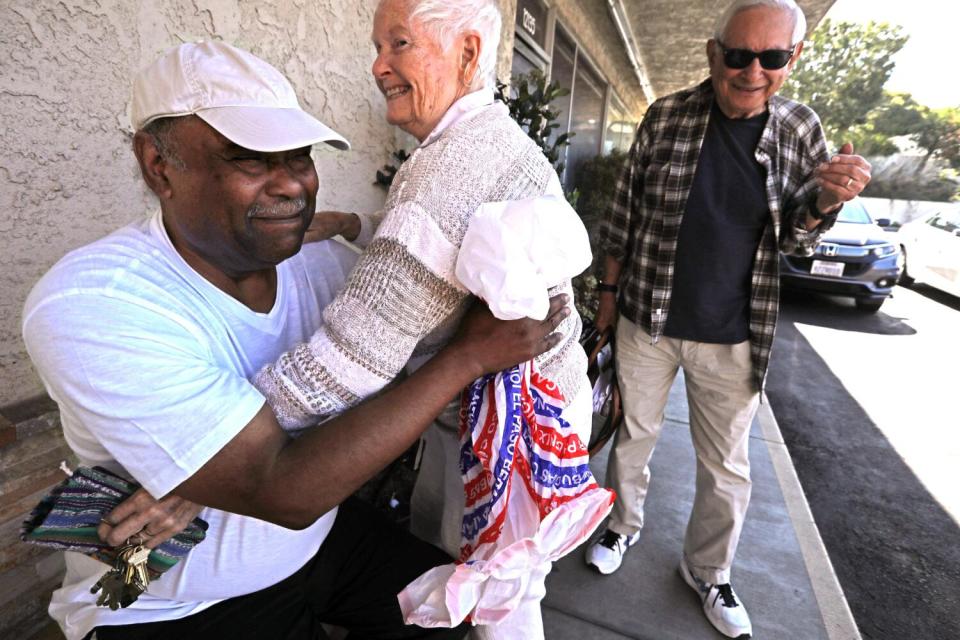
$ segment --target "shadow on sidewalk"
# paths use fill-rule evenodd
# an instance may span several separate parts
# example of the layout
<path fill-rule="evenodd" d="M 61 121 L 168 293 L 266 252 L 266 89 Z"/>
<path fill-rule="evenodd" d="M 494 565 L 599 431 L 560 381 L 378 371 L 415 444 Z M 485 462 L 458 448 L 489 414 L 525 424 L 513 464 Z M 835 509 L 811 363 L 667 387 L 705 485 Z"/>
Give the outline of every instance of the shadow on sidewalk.
<path fill-rule="evenodd" d="M 878 313 L 870 314 L 857 309 L 852 299 L 809 292 L 784 289 L 781 294 L 781 302 L 790 307 L 795 320 L 810 325 L 846 331 L 851 331 L 881 335 L 915 335 L 916 329 L 902 319 L 886 314 L 887 307 L 882 307 Z"/>

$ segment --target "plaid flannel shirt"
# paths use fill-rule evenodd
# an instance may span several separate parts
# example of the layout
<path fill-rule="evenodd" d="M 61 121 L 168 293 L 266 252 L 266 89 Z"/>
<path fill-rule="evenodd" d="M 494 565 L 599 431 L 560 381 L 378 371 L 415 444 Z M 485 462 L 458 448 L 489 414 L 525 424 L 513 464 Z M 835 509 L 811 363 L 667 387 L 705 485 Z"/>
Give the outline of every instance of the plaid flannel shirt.
<path fill-rule="evenodd" d="M 601 251 L 624 265 L 619 280 L 619 312 L 646 331 L 655 343 L 662 335 L 670 307 L 679 230 L 703 143 L 714 96 L 710 79 L 697 86 L 665 97 L 651 105 L 638 130 L 606 216 L 601 225 Z M 778 315 L 779 293 L 779 251 L 811 256 L 821 235 L 832 223 L 825 222 L 809 233 L 805 228 L 806 210 L 819 192 L 813 170 L 829 157 L 819 118 L 809 107 L 774 95 L 768 102 L 769 118 L 753 155 L 766 170 L 765 188 L 770 216 L 756 252 L 752 274 L 749 329 L 755 387 L 762 391 Z"/>

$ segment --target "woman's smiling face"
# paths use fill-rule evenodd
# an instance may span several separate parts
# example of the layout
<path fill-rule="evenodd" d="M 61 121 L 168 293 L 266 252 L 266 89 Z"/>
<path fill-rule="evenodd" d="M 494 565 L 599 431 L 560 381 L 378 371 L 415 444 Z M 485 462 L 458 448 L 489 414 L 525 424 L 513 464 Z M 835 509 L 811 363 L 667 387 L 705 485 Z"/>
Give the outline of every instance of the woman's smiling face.
<path fill-rule="evenodd" d="M 461 38 L 456 38 L 446 52 L 431 31 L 409 17 L 410 0 L 383 0 L 375 13 L 372 40 L 378 54 L 371 69 L 376 82 L 387 101 L 386 120 L 421 140 L 427 137 L 453 103 L 469 91 L 464 83 L 465 72 Z"/>

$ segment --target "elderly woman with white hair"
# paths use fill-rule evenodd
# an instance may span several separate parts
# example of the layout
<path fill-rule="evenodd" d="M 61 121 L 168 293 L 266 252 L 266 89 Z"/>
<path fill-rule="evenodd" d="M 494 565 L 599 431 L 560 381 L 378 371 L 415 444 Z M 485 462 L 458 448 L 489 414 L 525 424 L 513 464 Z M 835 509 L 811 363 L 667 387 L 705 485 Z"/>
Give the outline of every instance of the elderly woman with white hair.
<path fill-rule="evenodd" d="M 477 292 L 488 302 L 500 294 L 499 285 L 480 291 L 466 288 L 456 262 L 472 219 L 486 203 L 516 203 L 540 209 L 576 218 L 564 199 L 556 172 L 537 145 L 512 120 L 505 105 L 494 100 L 496 54 L 502 20 L 495 0 L 381 0 L 375 14 L 372 38 L 377 54 L 371 72 L 386 100 L 386 119 L 417 138 L 420 144 L 396 175 L 381 215 L 367 216 L 329 212 L 317 218 L 328 234 L 338 232 L 366 247 L 346 286 L 324 313 L 325 322 L 310 341 L 262 370 L 255 380 L 285 429 L 295 432 L 324 420 L 378 392 L 407 366 L 418 367 L 450 339 Z M 452 405 L 427 433 L 422 466 L 413 501 L 413 531 L 463 560 L 477 560 L 468 552 L 482 546 L 477 539 L 532 540 L 542 517 L 564 500 L 546 503 L 530 481 L 530 469 L 546 465 L 533 454 L 524 480 L 517 480 L 506 493 L 512 505 L 502 521 L 487 521 L 481 537 L 466 523 L 463 474 L 468 475 L 458 437 L 458 409 Z M 589 435 L 591 406 L 585 354 L 578 343 L 582 321 L 574 312 L 558 329 L 564 336 L 559 345 L 536 359 L 533 367 L 554 384 L 571 448 L 582 451 L 576 477 L 593 496 L 593 504 L 575 517 L 556 516 L 553 529 L 592 529 L 608 513 L 613 497 L 595 484 L 586 464 L 585 442 Z M 550 560 L 528 552 L 522 572 L 512 556 L 512 580 L 470 587 L 477 593 L 485 589 L 491 603 L 485 618 L 478 608 L 433 614 L 410 613 L 427 594 L 400 596 L 409 621 L 425 626 L 459 623 L 469 613 L 481 636 L 517 639 L 543 637 L 539 605 Z M 558 282 L 549 282 L 551 294 L 572 292 L 569 272 Z M 556 458 L 546 454 L 549 478 L 563 472 Z M 525 225 L 539 234 L 555 224 Z M 565 267 L 579 271 L 589 265 L 589 249 L 584 263 Z M 518 244 L 533 243 L 534 238 L 522 238 Z"/>

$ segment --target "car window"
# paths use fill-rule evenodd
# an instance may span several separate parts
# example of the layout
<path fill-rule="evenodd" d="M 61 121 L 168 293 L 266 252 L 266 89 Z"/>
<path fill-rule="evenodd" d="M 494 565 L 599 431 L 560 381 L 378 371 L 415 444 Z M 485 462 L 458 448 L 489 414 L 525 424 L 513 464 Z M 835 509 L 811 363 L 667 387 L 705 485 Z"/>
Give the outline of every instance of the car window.
<path fill-rule="evenodd" d="M 960 228 L 960 212 L 954 211 L 946 212 L 942 215 L 944 224 L 943 228 L 949 232 L 953 232 Z"/>
<path fill-rule="evenodd" d="M 960 214 L 953 212 L 941 212 L 929 220 L 929 224 L 934 227 L 951 233 L 960 228 Z"/>
<path fill-rule="evenodd" d="M 864 207 L 859 200 L 852 200 L 844 205 L 839 214 L 838 221 L 843 222 L 861 224 L 872 224 L 872 219 Z"/>

